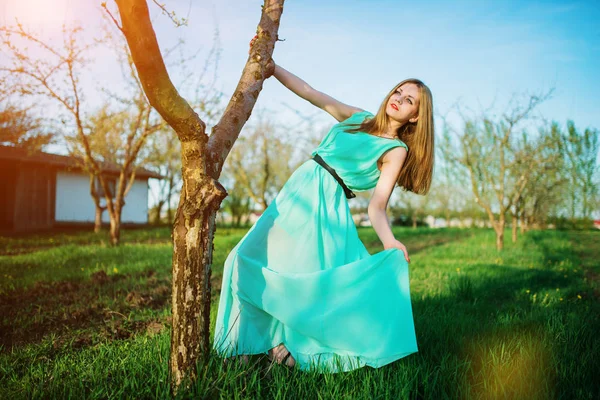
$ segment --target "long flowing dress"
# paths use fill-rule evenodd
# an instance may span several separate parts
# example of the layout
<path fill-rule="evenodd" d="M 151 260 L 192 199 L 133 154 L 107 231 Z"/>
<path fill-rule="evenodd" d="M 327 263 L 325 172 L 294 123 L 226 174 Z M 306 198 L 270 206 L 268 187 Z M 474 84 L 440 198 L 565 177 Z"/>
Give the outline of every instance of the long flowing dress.
<path fill-rule="evenodd" d="M 332 373 L 352 370 L 366 365 L 377 368 L 418 351 L 411 305 L 408 264 L 402 251 L 393 247 L 371 255 L 360 240 L 342 187 L 328 171 L 312 159 L 308 159 L 295 170 L 275 198 L 245 235 L 232 250 L 225 261 L 213 345 L 220 355 L 262 354 L 282 343 L 291 353 L 300 369 Z M 364 191 L 374 188 L 380 174 L 376 161 L 387 151 L 398 146 L 409 147 L 400 140 L 378 137 L 365 132 L 348 133 L 346 123 L 359 123 L 374 115 L 365 111 L 356 113 L 346 120 L 334 125 L 311 155 L 319 154 L 338 174 L 352 191 Z"/>

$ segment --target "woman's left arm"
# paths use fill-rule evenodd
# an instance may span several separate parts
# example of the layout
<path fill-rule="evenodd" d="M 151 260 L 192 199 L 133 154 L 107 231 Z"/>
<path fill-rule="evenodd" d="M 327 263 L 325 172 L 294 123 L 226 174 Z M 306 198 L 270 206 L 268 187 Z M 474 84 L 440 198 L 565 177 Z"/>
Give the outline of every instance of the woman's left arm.
<path fill-rule="evenodd" d="M 373 194 L 368 206 L 368 212 L 369 218 L 373 227 L 380 239 L 385 249 L 392 248 L 398 248 L 404 252 L 406 260 L 409 261 L 408 254 L 404 245 L 394 238 L 386 213 L 386 209 L 392 192 L 395 186 L 403 164 L 407 155 L 407 150 L 403 147 L 397 147 L 385 153 L 382 162 L 381 173 Z"/>

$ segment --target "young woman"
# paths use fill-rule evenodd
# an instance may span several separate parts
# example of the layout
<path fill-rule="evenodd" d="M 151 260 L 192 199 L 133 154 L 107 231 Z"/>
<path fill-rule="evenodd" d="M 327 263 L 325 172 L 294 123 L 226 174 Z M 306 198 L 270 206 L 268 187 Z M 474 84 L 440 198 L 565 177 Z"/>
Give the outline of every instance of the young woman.
<path fill-rule="evenodd" d="M 418 194 L 426 194 L 430 189 L 434 160 L 434 131 L 432 97 L 429 88 L 418 79 L 404 79 L 388 93 L 375 115 L 360 108 L 343 103 L 313 88 L 296 76 L 276 64 L 273 76 L 294 93 L 332 115 L 339 123 L 333 126 L 307 161 L 295 170 L 276 197 L 228 256 L 225 262 L 213 347 L 225 357 L 240 356 L 245 363 L 251 354 L 267 354 L 272 361 L 303 370 L 316 369 L 322 372 L 348 371 L 367 365 L 377 368 L 418 351 L 412 315 L 408 265 L 410 261 L 406 247 L 393 236 L 385 211 L 395 185 Z M 347 202 L 356 192 L 374 189 L 367 211 L 373 227 L 385 250 L 371 255 L 360 240 Z"/>

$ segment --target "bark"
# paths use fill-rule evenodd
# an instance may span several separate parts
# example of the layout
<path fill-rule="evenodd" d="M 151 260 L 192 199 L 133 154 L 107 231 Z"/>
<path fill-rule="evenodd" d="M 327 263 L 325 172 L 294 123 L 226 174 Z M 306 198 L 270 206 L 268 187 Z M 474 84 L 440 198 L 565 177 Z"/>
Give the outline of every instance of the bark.
<path fill-rule="evenodd" d="M 283 0 L 265 0 L 258 29 L 258 38 L 253 47 L 237 87 L 219 123 L 213 128 L 210 138 L 205 134 L 205 124 L 176 90 L 168 76 L 150 20 L 146 0 L 116 0 L 122 23 L 122 30 L 126 38 L 145 93 L 150 103 L 176 132 L 181 143 L 183 185 L 173 227 L 173 250 L 172 271 L 173 275 L 171 351 L 169 369 L 172 394 L 176 395 L 180 386 L 185 382 L 186 387 L 197 378 L 196 369 L 198 359 L 202 355 L 206 362 L 210 352 L 209 332 L 211 287 L 210 283 L 216 215 L 227 192 L 218 180 L 226 158 L 256 102 L 264 81 L 273 71 L 271 58 L 283 9 Z"/>
<path fill-rule="evenodd" d="M 120 241 L 121 225 L 121 211 L 117 212 L 114 216 L 110 218 L 110 232 L 111 244 L 114 245 L 118 245 L 119 241 Z"/>
<path fill-rule="evenodd" d="M 527 227 L 527 220 L 528 220 L 524 209 L 521 213 L 521 224 L 520 226 L 521 234 L 523 234 L 528 230 Z"/>
<path fill-rule="evenodd" d="M 95 206 L 95 216 L 94 233 L 101 233 L 102 223 L 102 216 L 105 209 L 107 208 L 102 206 L 101 207 L 100 198 L 96 190 L 95 183 L 95 175 L 90 173 L 90 194 L 94 202 Z"/>
<path fill-rule="evenodd" d="M 101 232 L 102 224 L 102 217 L 104 209 L 103 208 L 96 205 L 95 210 L 95 218 L 94 231 L 95 233 L 99 233 Z"/>
<path fill-rule="evenodd" d="M 519 217 L 515 214 L 513 214 L 512 217 L 512 242 L 516 244 L 517 238 L 518 218 Z"/>
<path fill-rule="evenodd" d="M 495 230 L 496 236 L 496 246 L 498 251 L 503 251 L 504 239 L 505 220 L 502 216 L 497 223 L 493 225 Z"/>
<path fill-rule="evenodd" d="M 156 206 L 156 213 L 154 216 L 154 218 L 153 223 L 156 225 L 160 225 L 161 223 L 161 215 L 162 209 L 165 203 L 165 200 L 162 200 L 158 202 Z"/>

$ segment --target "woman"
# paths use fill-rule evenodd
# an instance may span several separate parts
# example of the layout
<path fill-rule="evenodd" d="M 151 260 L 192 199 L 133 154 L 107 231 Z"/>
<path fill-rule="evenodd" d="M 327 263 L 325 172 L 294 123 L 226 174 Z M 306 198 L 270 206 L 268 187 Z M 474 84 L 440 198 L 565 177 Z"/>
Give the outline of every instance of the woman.
<path fill-rule="evenodd" d="M 434 132 L 432 98 L 429 88 L 417 79 L 404 79 L 389 92 L 375 115 L 356 107 L 348 105 L 314 89 L 301 79 L 276 64 L 273 76 L 294 93 L 330 114 L 338 121 L 311 154 L 311 158 L 296 169 L 273 201 L 228 256 L 225 262 L 214 340 L 215 349 L 226 357 L 241 355 L 246 363 L 250 354 L 267 354 L 270 360 L 292 367 L 298 365 L 301 370 L 317 369 L 322 372 L 348 371 L 367 365 L 377 368 L 418 351 L 412 316 L 408 266 L 410 261 L 406 247 L 393 236 L 385 211 L 395 185 L 418 194 L 426 194 L 430 187 L 434 161 Z M 368 208 L 369 218 L 384 247 L 384 251 L 371 255 L 359 239 L 347 200 L 355 196 L 354 192 L 374 189 Z"/>

